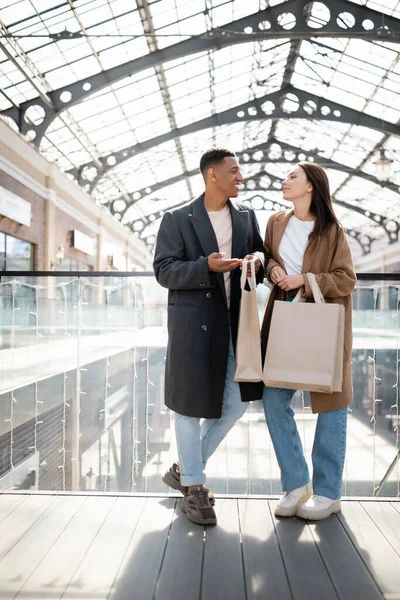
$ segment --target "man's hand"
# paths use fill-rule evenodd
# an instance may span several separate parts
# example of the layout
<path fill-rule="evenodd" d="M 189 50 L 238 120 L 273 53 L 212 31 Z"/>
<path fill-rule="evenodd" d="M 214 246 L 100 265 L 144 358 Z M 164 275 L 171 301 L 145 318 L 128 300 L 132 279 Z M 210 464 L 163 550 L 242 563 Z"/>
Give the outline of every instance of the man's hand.
<path fill-rule="evenodd" d="M 270 278 L 273 283 L 279 285 L 280 281 L 282 281 L 283 278 L 287 276 L 287 275 L 283 268 L 278 265 L 276 265 L 271 269 L 270 274 Z"/>
<path fill-rule="evenodd" d="M 225 253 L 213 253 L 208 256 L 208 269 L 213 272 L 222 273 L 232 271 L 236 268 L 242 264 L 242 259 L 238 259 L 234 258 L 230 259 L 224 259 Z"/>
<path fill-rule="evenodd" d="M 253 261 L 254 261 L 255 273 L 257 273 L 260 268 L 261 264 L 261 262 L 259 258 L 254 255 L 250 254 L 249 254 L 242 260 Z M 249 263 L 247 266 L 247 277 L 251 277 L 251 266 Z"/>
<path fill-rule="evenodd" d="M 286 291 L 297 289 L 304 286 L 304 278 L 302 274 L 298 275 L 286 275 L 282 278 L 278 284 L 280 288 Z"/>

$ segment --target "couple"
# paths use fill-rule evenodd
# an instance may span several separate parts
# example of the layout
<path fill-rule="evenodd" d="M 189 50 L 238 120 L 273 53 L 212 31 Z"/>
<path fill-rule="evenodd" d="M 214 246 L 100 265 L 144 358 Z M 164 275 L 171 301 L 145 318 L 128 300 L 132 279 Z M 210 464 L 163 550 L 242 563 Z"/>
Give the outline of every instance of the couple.
<path fill-rule="evenodd" d="M 269 218 L 264 245 L 253 210 L 235 200 L 243 179 L 236 155 L 227 149 L 213 148 L 204 153 L 200 162 L 200 170 L 205 182 L 205 193 L 185 206 L 165 213 L 159 230 L 154 261 L 154 270 L 158 282 L 168 289 L 168 341 L 165 381 L 165 404 L 175 412 L 176 439 L 179 459 L 162 478 L 166 484 L 183 493 L 182 508 L 189 520 L 200 525 L 216 524 L 215 498 L 205 486 L 205 468 L 207 461 L 236 422 L 245 413 L 247 402 L 262 398 L 267 422 L 280 468 L 283 494 L 274 512 L 278 516 L 297 516 L 307 519 L 322 519 L 339 511 L 346 443 L 347 406 L 352 400 L 351 361 L 352 327 L 352 293 L 356 280 L 351 253 L 346 236 L 333 211 L 328 180 L 324 170 L 317 164 L 301 162 L 292 169 L 283 183 L 283 199 L 293 202 L 294 210 L 279 211 Z M 266 276 L 273 285 L 264 317 L 261 334 L 263 353 L 266 347 L 274 300 L 292 300 L 300 287 L 306 299 L 313 299 L 305 273 L 313 272 L 327 301 L 345 305 L 345 334 L 343 384 L 342 392 L 333 394 L 311 393 L 312 411 L 319 413 L 312 453 L 313 477 L 311 481 L 291 405 L 294 390 L 263 387 L 263 383 L 237 383 L 233 381 L 235 370 L 235 352 L 240 302 L 240 269 L 243 258 L 254 260 L 258 284 Z"/>

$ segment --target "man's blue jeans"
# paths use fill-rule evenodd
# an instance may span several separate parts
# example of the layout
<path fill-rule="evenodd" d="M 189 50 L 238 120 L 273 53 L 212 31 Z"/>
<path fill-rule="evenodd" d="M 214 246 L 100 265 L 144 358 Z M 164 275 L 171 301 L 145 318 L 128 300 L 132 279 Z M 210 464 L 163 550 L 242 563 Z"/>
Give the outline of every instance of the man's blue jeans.
<path fill-rule="evenodd" d="M 175 425 L 177 448 L 178 452 L 181 486 L 190 486 L 204 484 L 206 480 L 204 469 L 209 458 L 215 451 L 237 420 L 241 418 L 248 406 L 247 401 L 242 403 L 239 384 L 233 381 L 236 365 L 232 339 L 230 341 L 227 368 L 221 417 L 217 419 L 205 419 L 200 423 L 201 419 L 194 417 L 190 417 L 175 413 Z"/>
<path fill-rule="evenodd" d="M 294 412 L 290 405 L 295 390 L 265 387 L 262 398 L 266 419 L 281 473 L 282 488 L 284 492 L 291 491 L 304 485 L 310 481 L 309 473 L 296 423 L 294 419 Z M 313 493 L 333 499 L 340 499 L 342 488 L 342 479 L 346 447 L 347 407 L 333 411 L 319 414 L 316 429 L 312 452 L 313 476 Z"/>

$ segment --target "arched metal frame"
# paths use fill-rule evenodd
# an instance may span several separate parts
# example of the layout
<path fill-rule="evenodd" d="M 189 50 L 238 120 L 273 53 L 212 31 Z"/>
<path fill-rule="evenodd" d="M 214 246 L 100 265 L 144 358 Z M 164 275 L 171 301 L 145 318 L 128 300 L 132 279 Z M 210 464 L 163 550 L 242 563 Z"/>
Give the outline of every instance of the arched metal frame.
<path fill-rule="evenodd" d="M 362 250 L 362 254 L 365 256 L 371 252 L 371 248 L 372 244 L 375 240 L 375 239 L 368 235 L 358 230 L 352 229 L 347 228 L 346 230 L 347 234 L 359 244 Z"/>
<path fill-rule="evenodd" d="M 65 110 L 75 105 L 84 99 L 110 85 L 149 68 L 197 53 L 220 49 L 236 44 L 278 38 L 297 40 L 319 37 L 336 37 L 364 39 L 368 41 L 379 40 L 394 43 L 400 43 L 400 21 L 388 15 L 384 16 L 384 25 L 382 25 L 382 13 L 366 7 L 350 3 L 345 0 L 321 0 L 329 12 L 329 19 L 317 28 L 309 25 L 311 0 L 290 0 L 283 5 L 278 4 L 199 35 L 136 59 L 122 64 L 45 94 L 47 98 L 38 96 L 15 107 L 5 110 L 0 113 L 14 120 L 22 134 L 33 132 L 35 146 L 39 146 L 42 138 L 52 121 Z M 42 122 L 34 124 L 25 119 L 26 111 L 32 106 L 42 107 L 45 114 Z M 292 24 L 286 25 L 282 19 L 282 15 L 292 15 Z M 350 14 L 355 23 L 347 22 L 343 14 Z M 368 29 L 370 22 L 373 29 Z"/>
<path fill-rule="evenodd" d="M 372 244 L 375 240 L 374 238 L 362 232 L 352 228 L 346 228 L 346 233 L 361 246 L 362 253 L 364 256 L 370 253 Z M 266 198 L 264 202 L 264 206 L 257 210 L 286 210 L 290 207 L 281 203 L 281 202 Z M 162 217 L 165 211 L 159 211 L 147 216 L 153 216 L 155 220 Z M 344 207 L 354 209 L 353 206 L 341 201 L 334 200 L 335 203 Z M 375 222 L 374 216 L 379 216 L 382 220 L 384 218 L 371 212 L 369 215 L 363 215 Z M 146 237 L 144 240 L 149 249 L 153 248 L 155 244 L 147 242 Z M 398 239 L 399 226 L 398 223 L 396 223 L 397 227 L 396 235 Z M 389 243 L 392 243 L 398 240 L 390 239 L 389 237 Z M 270 203 L 270 208 L 265 207 L 266 203 Z M 183 204 L 173 207 L 176 208 L 187 203 L 181 203 Z M 149 234 L 148 238 L 153 237 L 153 234 Z M 135 222 L 130 225 L 133 227 Z M 252 198 L 247 200 L 251 202 Z"/>
<path fill-rule="evenodd" d="M 327 18 L 312 21 L 312 7 L 314 3 L 309 0 L 289 0 L 283 4 L 279 4 L 173 45 L 120 65 L 32 99 L 0 113 L 4 116 L 13 119 L 22 135 L 30 133 L 37 147 L 53 120 L 64 111 L 112 84 L 149 68 L 163 65 L 171 61 L 201 52 L 220 49 L 236 44 L 281 38 L 293 40 L 289 61 L 294 61 L 297 55 L 295 45 L 305 39 L 325 37 L 357 38 L 369 41 L 377 40 L 395 43 L 400 43 L 400 20 L 369 8 L 343 0 L 320 0 L 326 9 Z M 382 120 L 296 88 L 288 83 L 293 65 L 288 64 L 285 71 L 284 84 L 280 90 L 232 108 L 181 128 L 174 128 L 168 133 L 99 158 L 97 162 L 90 162 L 70 171 L 82 186 L 88 186 L 91 192 L 107 172 L 133 157 L 163 143 L 197 131 L 232 123 L 266 119 L 300 119 L 329 120 L 372 128 L 388 135 L 400 136 L 400 126 Z M 271 139 L 268 143 L 257 147 L 254 151 L 260 151 L 277 142 L 282 149 L 311 156 L 329 168 L 334 168 L 369 180 L 398 193 L 400 188 L 389 182 L 383 184 L 370 175 L 319 156 L 316 151 L 310 152 Z M 395 220 L 387 221 L 381 216 L 348 204 L 346 208 L 360 212 L 384 228 L 390 243 L 399 239 L 399 225 Z M 26 117 L 26 111 L 33 106 L 43 107 L 44 115 L 42 122 L 33 124 Z M 162 187 L 192 176 L 196 173 L 190 172 L 153 186 L 152 193 Z M 97 173 L 92 182 L 85 178 L 85 171 L 96 168 Z M 292 162 L 284 156 L 279 159 L 269 159 L 265 162 Z M 135 192 L 135 197 L 147 193 L 145 189 Z M 128 203 L 120 218 L 138 197 Z M 250 156 L 248 163 L 263 162 L 254 160 Z M 240 153 L 242 160 L 249 150 Z M 270 137 L 274 137 L 275 129 L 273 125 Z M 110 207 L 114 213 L 113 200 Z M 390 223 L 391 231 L 385 227 Z M 353 233 L 358 242 L 357 232 Z"/>
<path fill-rule="evenodd" d="M 173 139 L 214 127 L 240 122 L 284 119 L 309 119 L 339 122 L 366 127 L 390 135 L 400 136 L 400 126 L 366 114 L 337 103 L 299 89 L 290 85 L 275 92 L 255 99 L 182 127 L 126 148 L 117 152 L 99 158 L 101 166 L 91 161 L 68 172 L 76 178 L 81 186 L 90 183 L 91 192 L 107 172 L 133 157 Z M 85 177 L 85 171 L 90 170 L 98 174 L 89 182 Z M 285 100 L 293 104 L 293 109 L 283 108 Z"/>
<path fill-rule="evenodd" d="M 245 164 L 259 164 L 260 166 L 267 163 L 283 163 L 292 164 L 301 159 L 298 157 L 304 155 L 306 158 L 318 163 L 326 168 L 329 168 L 343 172 L 348 173 L 353 176 L 359 177 L 383 188 L 387 188 L 396 193 L 400 192 L 399 186 L 388 181 L 382 181 L 371 175 L 360 170 L 349 167 L 338 162 L 319 155 L 315 149 L 307 151 L 301 148 L 283 142 L 273 138 L 271 141 L 251 147 L 236 153 L 239 160 Z M 186 179 L 193 177 L 199 173 L 198 169 L 183 173 L 160 182 L 152 186 L 148 186 L 139 189 L 132 193 L 132 199 L 129 203 L 125 198 L 121 197 L 110 201 L 108 207 L 112 214 L 119 214 L 121 219 L 123 218 L 128 209 L 138 201 L 155 192 Z M 268 155 L 273 145 L 279 145 L 282 151 L 282 156 L 275 158 L 270 158 Z M 126 206 L 123 210 L 117 211 L 114 207 L 115 203 L 121 200 L 125 201 Z M 244 181 L 244 189 L 252 191 L 250 183 L 257 176 L 253 176 Z M 294 160 L 285 156 L 284 152 L 290 152 L 296 155 L 296 159 Z M 274 175 L 267 175 L 275 179 L 280 179 Z"/>
<path fill-rule="evenodd" d="M 399 239 L 400 223 L 394 219 L 390 219 L 382 215 L 376 213 L 372 211 L 350 203 L 337 199 L 333 197 L 332 199 L 335 204 L 344 208 L 358 213 L 370 220 L 374 222 L 374 224 L 382 228 L 385 232 L 388 238 L 389 244 L 396 243 Z M 255 181 L 262 176 L 266 175 L 282 182 L 283 179 L 265 171 L 252 178 Z M 262 188 L 259 188 L 260 193 L 264 191 Z"/>

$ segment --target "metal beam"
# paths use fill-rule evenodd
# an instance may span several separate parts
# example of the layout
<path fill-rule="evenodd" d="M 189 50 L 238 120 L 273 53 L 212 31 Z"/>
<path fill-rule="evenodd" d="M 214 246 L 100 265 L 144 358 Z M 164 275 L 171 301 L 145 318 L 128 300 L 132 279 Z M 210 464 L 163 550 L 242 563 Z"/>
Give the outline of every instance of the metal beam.
<path fill-rule="evenodd" d="M 355 204 L 351 204 L 345 201 L 339 200 L 333 196 L 332 199 L 333 203 L 346 209 L 357 213 L 372 221 L 383 229 L 388 237 L 389 244 L 397 242 L 399 238 L 400 223 L 393 219 L 391 219 Z M 276 180 L 283 181 L 283 178 L 279 177 L 267 172 L 259 174 L 275 178 Z"/>
<path fill-rule="evenodd" d="M 316 150 L 311 150 L 307 151 L 303 149 L 272 138 L 270 143 L 261 144 L 236 153 L 240 161 L 246 164 L 258 164 L 261 166 L 269 163 L 288 164 L 294 164 L 296 160 L 300 161 L 299 157 L 303 154 L 308 158 L 324 167 L 348 173 L 352 176 L 359 177 L 383 188 L 399 193 L 398 186 L 390 182 L 384 182 L 369 174 L 357 169 L 352 168 L 322 156 L 318 155 Z M 131 194 L 132 198 L 129 202 L 124 196 L 111 201 L 106 205 L 112 214 L 118 213 L 122 219 L 129 208 L 147 196 L 172 185 L 195 176 L 199 173 L 199 169 L 193 169 L 150 186 L 136 190 Z M 255 190 L 251 182 L 259 183 L 260 178 L 264 175 L 276 179 L 280 179 L 274 175 L 268 175 L 264 170 L 246 179 L 244 183 L 244 188 L 249 191 Z M 272 144 L 278 144 L 281 148 L 283 152 L 281 156 L 276 158 L 270 158 L 268 155 Z M 124 210 L 116 210 L 114 207 L 115 203 L 122 200 L 126 203 Z M 294 159 L 289 156 L 285 156 L 284 151 L 293 153 L 296 155 Z M 269 188 L 262 188 L 264 192 Z"/>
<path fill-rule="evenodd" d="M 375 239 L 368 235 L 360 231 L 353 229 L 346 228 L 346 233 L 359 244 L 362 250 L 363 255 L 368 255 L 371 251 L 371 246 Z"/>
<path fill-rule="evenodd" d="M 309 0 L 289 0 L 283 4 L 272 6 L 225 25 L 192 37 L 186 40 L 117 66 L 48 93 L 53 107 L 49 107 L 39 96 L 21 104 L 19 108 L 12 107 L 2 112 L 3 116 L 8 116 L 16 122 L 21 133 L 26 134 L 30 129 L 36 133 L 35 144 L 38 145 L 50 123 L 63 111 L 78 103 L 89 96 L 116 82 L 146 69 L 197 53 L 224 48 L 235 44 L 270 39 L 307 39 L 319 37 L 329 37 L 356 38 L 370 41 L 377 40 L 400 44 L 400 20 L 388 15 L 384 15 L 384 26 L 382 13 L 344 0 L 324 0 L 324 4 L 329 10 L 329 19 L 318 22 L 314 19 L 314 27 L 310 27 Z M 27 109 L 33 105 L 42 107 L 46 114 L 42 123 L 35 125 L 26 123 L 24 117 Z M 365 28 L 367 20 L 374 25 L 370 31 Z M 351 15 L 350 21 L 343 17 L 343 12 Z"/>
<path fill-rule="evenodd" d="M 369 235 L 355 229 L 350 228 L 346 228 L 346 233 L 360 245 L 363 255 L 368 255 L 371 251 L 372 242 L 376 240 Z M 281 203 L 281 202 L 270 199 L 266 199 L 263 207 L 257 210 L 268 211 L 286 210 L 290 207 Z M 155 234 L 151 233 L 146 237 L 141 238 L 147 245 L 150 250 L 155 245 L 147 242 L 146 239 L 155 236 Z M 147 216 L 154 216 L 154 220 L 161 218 L 167 209 L 157 212 Z M 181 204 L 177 205 L 171 208 L 178 208 L 186 204 L 188 202 L 184 202 Z M 340 201 L 334 200 L 334 202 L 341 205 L 346 204 Z M 130 226 L 130 228 L 135 231 L 133 222 Z M 270 203 L 271 207 L 266 207 L 266 203 Z M 355 208 L 351 205 L 348 205 L 349 208 Z"/>
<path fill-rule="evenodd" d="M 300 52 L 302 41 L 297 39 L 291 41 L 290 50 L 287 59 L 282 81 L 282 88 L 286 86 L 291 84 L 291 80 L 295 69 L 296 62 Z M 268 136 L 268 140 L 275 138 L 278 122 L 274 121 L 271 126 Z"/>
<path fill-rule="evenodd" d="M 290 85 L 280 90 L 194 122 L 185 126 L 155 137 L 100 158 L 101 167 L 90 162 L 69 171 L 78 181 L 80 185 L 91 184 L 91 191 L 107 172 L 133 157 L 173 139 L 209 128 L 240 122 L 271 119 L 309 119 L 339 122 L 362 126 L 392 135 L 400 136 L 400 126 L 355 110 L 343 105 L 299 89 Z M 96 176 L 89 182 L 84 176 L 87 169 L 96 169 Z"/>
<path fill-rule="evenodd" d="M 260 144 L 254 147 L 246 149 L 236 154 L 247 164 L 252 164 L 256 162 L 275 163 L 287 163 L 292 164 L 301 161 L 300 155 L 305 155 L 306 159 L 310 159 L 324 167 L 348 173 L 354 176 L 362 178 L 383 188 L 387 188 L 396 193 L 400 192 L 399 186 L 389 181 L 382 181 L 371 175 L 358 169 L 353 168 L 333 160 L 323 157 L 317 153 L 321 150 L 316 149 L 308 150 L 283 142 L 277 139 L 272 139 L 264 144 Z M 260 153 L 269 152 L 272 144 L 279 145 L 283 151 L 282 156 L 274 160 L 267 156 L 258 159 L 254 158 Z M 289 156 L 285 156 L 284 152 L 291 152 L 296 155 L 295 160 Z M 253 178 L 250 176 L 244 185 Z"/>
<path fill-rule="evenodd" d="M 400 223 L 396 221 L 363 208 L 362 207 L 339 200 L 333 197 L 332 199 L 333 203 L 346 209 L 360 214 L 384 230 L 388 238 L 389 244 L 396 243 L 399 239 Z M 279 210 L 282 208 L 286 209 L 290 207 L 283 205 L 278 201 L 267 198 L 264 200 L 273 204 L 270 208 L 264 207 L 256 210 Z M 148 221 L 154 221 L 161 217 L 167 209 L 157 211 L 147 216 Z M 268 189 L 251 190 L 256 194 L 253 198 L 245 199 L 251 202 L 255 197 L 260 197 L 260 195 L 269 191 L 278 191 L 272 188 Z M 127 226 L 135 231 L 134 223 L 141 221 L 141 219 L 137 219 Z M 171 208 L 177 208 L 175 206 Z"/>
<path fill-rule="evenodd" d="M 151 53 L 156 52 L 159 50 L 156 32 L 153 22 L 150 6 L 148 0 L 136 0 L 144 32 L 147 34 L 146 40 Z M 164 105 L 168 118 L 171 129 L 177 129 L 177 124 L 173 104 L 168 85 L 164 67 L 163 65 L 156 65 L 155 71 Z M 184 171 L 187 170 L 186 162 L 180 138 L 175 138 L 175 144 L 179 160 Z M 193 191 L 191 187 L 189 179 L 186 183 L 188 188 L 189 196 L 193 196 Z"/>

